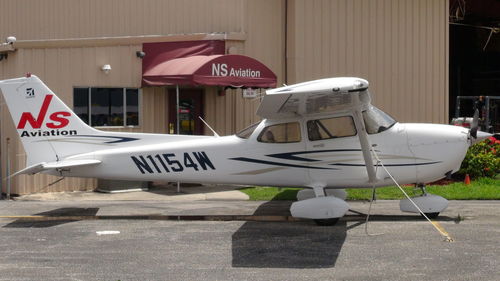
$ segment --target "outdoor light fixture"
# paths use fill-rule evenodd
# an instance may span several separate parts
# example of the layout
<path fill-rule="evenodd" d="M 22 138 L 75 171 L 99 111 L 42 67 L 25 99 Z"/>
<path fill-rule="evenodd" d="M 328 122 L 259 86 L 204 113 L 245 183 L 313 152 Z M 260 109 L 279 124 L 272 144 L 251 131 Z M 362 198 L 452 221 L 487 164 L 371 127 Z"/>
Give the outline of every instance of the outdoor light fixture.
<path fill-rule="evenodd" d="M 110 65 L 108 64 L 106 64 L 102 66 L 101 69 L 105 74 L 108 74 L 111 70 L 112 69 Z"/>

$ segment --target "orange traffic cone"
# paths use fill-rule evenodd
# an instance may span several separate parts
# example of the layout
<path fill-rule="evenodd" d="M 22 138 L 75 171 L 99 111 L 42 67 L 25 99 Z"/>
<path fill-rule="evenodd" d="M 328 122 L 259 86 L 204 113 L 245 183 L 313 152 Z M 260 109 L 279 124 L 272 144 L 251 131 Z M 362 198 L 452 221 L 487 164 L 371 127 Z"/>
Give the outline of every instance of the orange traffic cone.
<path fill-rule="evenodd" d="M 469 174 L 466 174 L 465 177 L 464 181 L 465 185 L 470 185 L 471 181 L 470 183 L 470 178 Z"/>

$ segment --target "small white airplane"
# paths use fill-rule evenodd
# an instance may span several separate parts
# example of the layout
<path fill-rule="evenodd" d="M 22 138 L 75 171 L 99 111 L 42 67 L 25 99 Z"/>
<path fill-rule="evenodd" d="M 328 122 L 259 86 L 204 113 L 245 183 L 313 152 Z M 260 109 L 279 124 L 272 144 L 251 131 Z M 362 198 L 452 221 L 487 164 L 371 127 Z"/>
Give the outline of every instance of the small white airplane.
<path fill-rule="evenodd" d="M 298 201 L 293 203 L 290 210 L 293 217 L 313 219 L 320 225 L 332 225 L 349 210 L 343 188 L 369 188 L 392 185 L 389 173 L 401 184 L 422 185 L 445 177 L 457 171 L 471 143 L 489 135 L 477 136 L 477 125 L 471 129 L 447 125 L 425 124 L 401 124 L 371 104 L 367 81 L 359 78 L 329 78 L 268 90 L 257 112 L 264 119 L 231 136 L 201 136 L 110 132 L 99 131 L 87 125 L 50 90 L 38 77 L 29 74 L 25 77 L 0 81 L 0 87 L 27 155 L 27 166 L 13 175 L 43 173 L 66 177 L 87 177 L 122 180 L 188 182 L 307 187 L 298 193 Z M 413 199 L 429 217 L 435 217 L 448 206 L 447 200 L 439 196 L 427 194 Z M 400 205 L 402 211 L 420 212 L 403 199 Z M 383 164 L 388 170 L 378 168 Z"/>

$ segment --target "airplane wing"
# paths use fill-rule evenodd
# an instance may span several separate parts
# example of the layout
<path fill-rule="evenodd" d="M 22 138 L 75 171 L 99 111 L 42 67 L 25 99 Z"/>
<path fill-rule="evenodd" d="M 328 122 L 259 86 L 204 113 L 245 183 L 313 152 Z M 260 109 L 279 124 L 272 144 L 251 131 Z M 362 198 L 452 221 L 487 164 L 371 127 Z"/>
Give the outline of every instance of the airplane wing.
<path fill-rule="evenodd" d="M 317 80 L 279 88 L 267 91 L 257 111 L 258 115 L 264 118 L 273 119 L 285 118 L 299 115 L 303 116 L 312 115 L 325 114 L 348 109 L 354 106 L 367 105 L 370 103 L 370 96 L 367 90 L 369 85 L 367 80 L 351 77 L 333 78 Z M 357 103 L 353 93 L 359 93 L 359 97 L 360 103 Z"/>
<path fill-rule="evenodd" d="M 90 159 L 83 160 L 66 160 L 54 162 L 44 162 L 40 163 L 30 166 L 18 171 L 10 176 L 11 177 L 21 174 L 35 174 L 44 171 L 55 169 L 61 169 L 75 167 L 83 166 L 100 164 L 101 162 L 100 160 Z"/>

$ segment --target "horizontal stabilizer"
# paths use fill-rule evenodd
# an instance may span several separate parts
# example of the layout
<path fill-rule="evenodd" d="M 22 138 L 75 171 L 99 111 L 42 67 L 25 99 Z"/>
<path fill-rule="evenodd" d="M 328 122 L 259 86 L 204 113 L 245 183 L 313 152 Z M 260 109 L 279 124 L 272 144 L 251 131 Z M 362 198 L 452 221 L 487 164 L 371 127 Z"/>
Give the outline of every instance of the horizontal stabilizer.
<path fill-rule="evenodd" d="M 44 162 L 33 165 L 25 168 L 11 175 L 10 178 L 20 174 L 35 174 L 44 171 L 55 169 L 60 169 L 83 166 L 100 164 L 101 162 L 100 160 L 90 159 L 85 159 L 83 160 L 66 160 L 54 162 L 47 162 L 49 163 Z"/>

